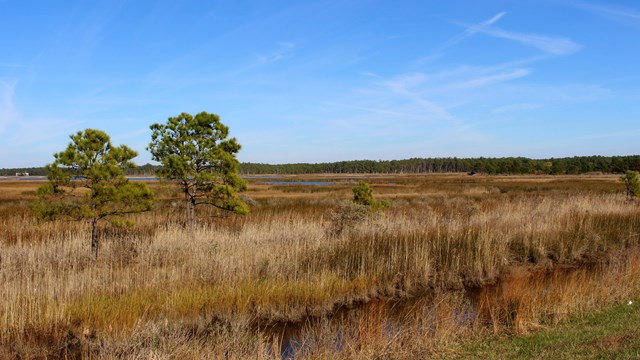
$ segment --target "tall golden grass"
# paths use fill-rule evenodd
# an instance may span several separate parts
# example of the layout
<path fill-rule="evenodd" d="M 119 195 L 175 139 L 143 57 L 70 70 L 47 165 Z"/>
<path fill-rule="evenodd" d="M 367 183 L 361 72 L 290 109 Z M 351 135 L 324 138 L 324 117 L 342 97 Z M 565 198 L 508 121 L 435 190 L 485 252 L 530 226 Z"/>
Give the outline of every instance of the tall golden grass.
<path fill-rule="evenodd" d="M 203 211 L 194 241 L 186 234 L 180 201 L 158 183 L 161 201 L 154 211 L 135 216 L 136 226 L 130 229 L 101 228 L 102 245 L 97 262 L 90 259 L 88 224 L 73 222 L 37 223 L 27 207 L 36 186 L 1 182 L 0 225 L 0 358 L 54 358 L 58 357 L 133 358 L 163 357 L 212 358 L 278 357 L 282 352 L 295 351 L 301 356 L 328 358 L 405 358 L 446 348 L 446 343 L 463 334 L 481 333 L 486 330 L 523 332 L 555 323 L 573 313 L 593 310 L 604 304 L 640 296 L 640 258 L 637 251 L 640 240 L 640 213 L 637 202 L 628 202 L 614 177 L 473 177 L 451 175 L 379 177 L 371 180 L 377 197 L 392 199 L 392 208 L 363 218 L 355 216 L 339 234 L 331 230 L 339 220 L 359 210 L 347 205 L 353 180 L 340 178 L 335 185 L 320 188 L 250 185 L 252 213 L 245 217 L 215 218 Z"/>

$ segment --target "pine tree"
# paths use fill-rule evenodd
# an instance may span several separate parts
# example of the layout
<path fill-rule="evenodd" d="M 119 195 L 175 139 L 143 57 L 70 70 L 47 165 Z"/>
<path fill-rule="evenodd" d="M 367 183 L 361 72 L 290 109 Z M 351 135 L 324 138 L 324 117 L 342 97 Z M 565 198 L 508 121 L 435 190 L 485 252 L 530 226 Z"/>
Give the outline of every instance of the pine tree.
<path fill-rule="evenodd" d="M 194 116 L 185 113 L 169 118 L 166 124 L 151 124 L 152 140 L 148 147 L 154 161 L 160 162 L 162 166 L 157 172 L 157 177 L 174 182 L 184 195 L 187 206 L 187 221 L 189 234 L 193 237 L 195 233 L 196 207 L 200 205 L 208 205 L 227 213 L 244 214 L 248 213 L 248 206 L 239 198 L 238 193 L 246 189 L 246 182 L 238 175 L 239 163 L 235 156 L 241 147 L 235 138 L 228 139 L 229 128 L 221 123 L 218 115 L 205 112 L 201 112 Z"/>
<path fill-rule="evenodd" d="M 48 183 L 37 189 L 37 200 L 31 205 L 40 220 L 88 220 L 91 224 L 91 254 L 97 259 L 99 243 L 97 225 L 100 220 L 107 220 L 116 225 L 131 224 L 123 217 L 127 214 L 136 213 L 150 210 L 153 204 L 153 194 L 145 183 L 133 183 L 128 181 L 123 174 L 125 170 L 135 166 L 132 160 L 138 153 L 124 145 L 116 147 L 112 146 L 109 136 L 103 131 L 92 129 L 87 129 L 70 136 L 72 141 L 64 151 L 54 154 L 55 161 L 46 167 L 49 171 Z"/>

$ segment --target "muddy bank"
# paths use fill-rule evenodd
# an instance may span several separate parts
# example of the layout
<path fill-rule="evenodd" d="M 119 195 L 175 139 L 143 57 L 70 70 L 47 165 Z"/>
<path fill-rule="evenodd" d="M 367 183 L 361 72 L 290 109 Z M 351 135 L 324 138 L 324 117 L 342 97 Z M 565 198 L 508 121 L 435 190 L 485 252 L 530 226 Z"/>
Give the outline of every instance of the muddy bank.
<path fill-rule="evenodd" d="M 442 332 L 454 333 L 484 329 L 496 332 L 503 331 L 522 333 L 552 325 L 579 311 L 591 311 L 600 300 L 599 295 L 603 288 L 615 284 L 617 278 L 640 273 L 640 252 L 637 247 L 624 252 L 618 252 L 596 260 L 588 259 L 570 264 L 523 265 L 512 268 L 481 286 L 453 284 L 439 289 L 427 286 L 415 285 L 409 287 L 401 276 L 391 285 L 345 301 L 333 303 L 322 315 L 307 309 L 305 314 L 297 314 L 295 318 L 284 319 L 256 316 L 251 326 L 263 335 L 271 345 L 270 352 L 285 358 L 312 354 L 314 344 L 329 342 L 334 351 L 339 352 L 352 343 L 359 343 L 372 336 L 393 341 L 410 333 L 417 333 L 421 336 L 438 336 Z"/>

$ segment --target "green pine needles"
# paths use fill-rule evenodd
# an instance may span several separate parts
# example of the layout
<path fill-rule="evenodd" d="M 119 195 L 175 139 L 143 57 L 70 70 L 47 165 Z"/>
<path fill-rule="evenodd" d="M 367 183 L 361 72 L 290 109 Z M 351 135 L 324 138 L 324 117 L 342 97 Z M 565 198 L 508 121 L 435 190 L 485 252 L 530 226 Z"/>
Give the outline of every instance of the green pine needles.
<path fill-rule="evenodd" d="M 72 141 L 64 151 L 54 154 L 55 161 L 46 167 L 49 171 L 48 183 L 38 188 L 37 199 L 31 206 L 40 220 L 89 220 L 92 226 L 91 249 L 93 257 L 97 259 L 99 242 L 97 228 L 98 221 L 106 220 L 117 226 L 131 224 L 124 215 L 151 210 L 153 203 L 153 194 L 146 184 L 129 182 L 124 175 L 124 170 L 136 166 L 131 160 L 137 156 L 136 152 L 124 145 L 115 147 L 111 144 L 109 136 L 103 130 L 87 129 L 70 136 Z"/>
<path fill-rule="evenodd" d="M 366 206 L 375 211 L 383 208 L 387 208 L 390 206 L 390 202 L 387 200 L 375 200 L 373 196 L 373 191 L 365 181 L 359 181 L 357 185 L 352 189 L 354 195 L 353 202 L 356 204 Z"/>
<path fill-rule="evenodd" d="M 640 197 L 640 173 L 636 171 L 628 170 L 624 174 L 620 179 L 625 185 L 627 195 L 629 199 L 633 199 L 639 197 Z"/>
<path fill-rule="evenodd" d="M 111 144 L 109 136 L 103 130 L 87 129 L 70 136 L 72 141 L 64 151 L 54 154 L 55 161 L 45 168 L 49 171 L 48 182 L 37 190 L 37 199 L 31 206 L 38 218 L 45 221 L 60 220 L 89 220 L 92 226 L 91 249 L 93 257 L 97 259 L 99 242 L 97 227 L 98 222 L 104 219 L 117 226 L 130 225 L 124 215 L 151 210 L 154 200 L 153 194 L 146 184 L 129 182 L 124 175 L 125 170 L 136 167 L 131 160 L 138 155 L 135 151 L 124 145 L 116 147 Z M 238 174 L 239 163 L 235 156 L 241 147 L 235 138 L 229 138 L 229 128 L 221 123 L 218 115 L 202 112 L 194 116 L 184 113 L 168 119 L 167 124 L 151 124 L 152 140 L 148 147 L 153 159 L 163 165 L 156 174 L 159 178 L 174 182 L 184 194 L 187 205 L 187 222 L 189 232 L 193 238 L 195 231 L 195 207 L 201 205 L 210 205 L 223 213 L 246 214 L 249 210 L 247 205 L 237 194 L 246 189 L 246 182 Z"/>
<path fill-rule="evenodd" d="M 196 217 L 195 208 L 200 205 L 210 205 L 224 213 L 246 214 L 249 210 L 247 204 L 239 198 L 238 193 L 246 189 L 246 181 L 238 176 L 239 163 L 235 157 L 241 147 L 235 138 L 229 138 L 229 128 L 221 123 L 218 115 L 205 112 L 200 112 L 194 116 L 185 113 L 169 118 L 166 124 L 151 124 L 152 140 L 147 149 L 151 152 L 153 160 L 160 162 L 162 167 L 156 174 L 159 178 L 174 182 L 184 195 L 187 206 L 187 221 L 189 234 L 194 237 Z"/>

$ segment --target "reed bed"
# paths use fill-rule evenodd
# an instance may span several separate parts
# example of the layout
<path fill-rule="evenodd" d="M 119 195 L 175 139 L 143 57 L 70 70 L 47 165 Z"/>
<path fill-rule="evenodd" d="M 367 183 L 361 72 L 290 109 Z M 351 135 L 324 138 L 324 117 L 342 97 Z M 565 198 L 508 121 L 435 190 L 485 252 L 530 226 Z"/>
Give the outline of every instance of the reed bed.
<path fill-rule="evenodd" d="M 244 217 L 216 218 L 204 211 L 194 240 L 185 231 L 182 205 L 166 187 L 156 184 L 161 198 L 154 211 L 133 217 L 137 225 L 129 229 L 101 228 L 101 249 L 96 262 L 89 255 L 89 226 L 77 222 L 37 223 L 27 207 L 33 191 L 24 185 L 8 187 L 0 201 L 0 358 L 98 357 L 103 358 L 214 358 L 277 357 L 288 354 L 324 358 L 407 358 L 414 354 L 435 355 L 461 334 L 473 335 L 485 331 L 526 331 L 555 323 L 574 313 L 594 310 L 605 304 L 640 296 L 640 262 L 637 250 L 640 240 L 640 209 L 637 202 L 628 202 L 613 177 L 471 177 L 453 175 L 428 177 L 376 177 L 372 183 L 378 197 L 392 199 L 392 208 L 373 214 L 349 204 L 350 178 L 319 191 L 252 184 L 248 190 L 253 212 Z"/>

